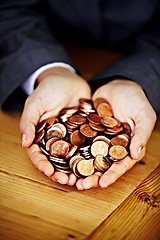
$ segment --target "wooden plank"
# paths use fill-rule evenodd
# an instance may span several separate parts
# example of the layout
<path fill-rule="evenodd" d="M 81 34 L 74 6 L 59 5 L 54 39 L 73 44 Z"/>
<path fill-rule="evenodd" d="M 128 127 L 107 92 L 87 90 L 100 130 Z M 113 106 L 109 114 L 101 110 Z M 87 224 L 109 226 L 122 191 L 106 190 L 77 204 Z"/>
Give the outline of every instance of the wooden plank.
<path fill-rule="evenodd" d="M 16 240 L 21 239 L 26 240 L 30 239 L 39 240 L 45 240 L 43 239 L 51 240 L 55 239 L 58 240 L 63 239 L 70 240 L 68 239 L 82 240 L 86 236 L 78 232 L 74 231 L 70 228 L 63 227 L 53 223 L 45 220 L 35 215 L 32 215 L 26 214 L 8 207 L 1 206 L 0 211 L 0 223 L 1 221 L 0 230 L 0 239 L 3 240 Z"/>
<path fill-rule="evenodd" d="M 117 240 L 133 240 L 159 240 L 160 238 L 160 165 L 133 191 L 133 192 L 105 221 L 87 238 L 93 240 L 110 240 L 108 239 Z"/>

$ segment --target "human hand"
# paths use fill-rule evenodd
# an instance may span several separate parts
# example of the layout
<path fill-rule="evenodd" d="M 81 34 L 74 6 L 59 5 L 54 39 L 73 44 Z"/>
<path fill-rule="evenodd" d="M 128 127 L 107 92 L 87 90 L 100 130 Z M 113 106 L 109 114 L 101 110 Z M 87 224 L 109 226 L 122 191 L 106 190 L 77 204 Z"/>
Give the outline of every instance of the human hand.
<path fill-rule="evenodd" d="M 76 74 L 64 68 L 60 67 L 54 67 L 56 68 L 49 69 L 43 72 L 37 79 L 38 83 L 38 87 L 34 91 L 28 98 L 26 101 L 22 115 L 20 123 L 20 130 L 22 134 L 22 146 L 26 148 L 29 156 L 32 162 L 37 168 L 54 181 L 57 181 L 64 184 L 74 185 L 76 181 L 76 177 L 72 174 L 68 175 L 60 172 L 54 172 L 54 169 L 50 162 L 47 160 L 46 156 L 42 154 L 37 144 L 32 144 L 35 137 L 35 127 L 38 122 L 53 116 L 56 116 L 61 109 L 65 107 L 69 107 L 79 105 L 79 98 L 90 98 L 91 96 L 90 88 L 87 82 L 82 78 Z"/>
<path fill-rule="evenodd" d="M 113 109 L 115 118 L 119 119 L 122 122 L 127 122 L 130 124 L 132 131 L 132 138 L 130 146 L 130 156 L 128 156 L 124 159 L 113 163 L 111 167 L 104 174 L 97 172 L 91 176 L 84 179 L 79 179 L 76 184 L 76 185 L 79 190 L 88 189 L 99 186 L 104 188 L 115 182 L 115 181 L 127 171 L 134 166 L 135 163 L 144 157 L 147 143 L 151 134 L 156 121 L 156 115 L 150 104 L 147 99 L 140 85 L 132 81 L 126 80 L 114 80 L 102 86 L 95 92 L 93 96 L 93 100 L 100 98 L 104 98 L 108 100 L 111 105 Z"/>

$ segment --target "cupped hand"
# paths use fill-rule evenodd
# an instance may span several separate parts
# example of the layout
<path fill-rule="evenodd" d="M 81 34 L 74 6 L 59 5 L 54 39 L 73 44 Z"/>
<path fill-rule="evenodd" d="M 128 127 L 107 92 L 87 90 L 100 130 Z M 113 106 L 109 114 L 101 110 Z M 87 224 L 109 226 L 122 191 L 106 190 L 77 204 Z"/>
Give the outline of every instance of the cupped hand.
<path fill-rule="evenodd" d="M 78 105 L 80 98 L 91 98 L 91 93 L 90 88 L 87 82 L 83 78 L 72 72 L 64 68 L 60 67 L 55 67 L 45 71 L 37 78 L 38 86 L 28 98 L 25 103 L 24 109 L 21 117 L 20 126 L 20 130 L 22 134 L 22 146 L 26 148 L 29 156 L 33 164 L 41 171 L 53 180 L 65 184 L 74 185 L 76 181 L 76 177 L 72 174 L 68 177 L 66 174 L 58 172 L 54 173 L 54 169 L 50 162 L 47 159 L 41 152 L 37 144 L 32 144 L 35 136 L 35 127 L 39 121 L 46 119 L 52 116 L 56 116 L 62 108 L 67 107 L 74 106 Z"/>
<path fill-rule="evenodd" d="M 104 98 L 108 100 L 111 105 L 113 109 L 115 118 L 119 119 L 122 122 L 127 122 L 130 124 L 132 131 L 132 137 L 130 147 L 130 156 L 128 156 L 124 159 L 113 163 L 111 167 L 103 174 L 97 172 L 97 173 L 84 179 L 79 179 L 76 183 L 76 185 L 79 190 L 88 189 L 99 186 L 104 188 L 115 182 L 115 181 L 127 171 L 134 166 L 135 163 L 144 157 L 145 153 L 146 146 L 151 134 L 155 124 L 156 120 L 156 115 L 154 111 L 146 97 L 141 86 L 134 82 L 129 80 L 114 80 L 104 85 L 97 89 L 93 96 L 93 101 L 97 98 Z"/>

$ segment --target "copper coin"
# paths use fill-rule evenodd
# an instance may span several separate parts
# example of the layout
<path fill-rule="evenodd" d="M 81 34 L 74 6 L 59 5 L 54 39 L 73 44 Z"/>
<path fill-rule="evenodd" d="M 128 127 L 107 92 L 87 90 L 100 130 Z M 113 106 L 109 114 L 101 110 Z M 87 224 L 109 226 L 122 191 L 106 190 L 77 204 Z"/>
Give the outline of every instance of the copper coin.
<path fill-rule="evenodd" d="M 106 156 L 108 154 L 109 146 L 105 141 L 96 141 L 92 144 L 91 149 L 91 154 L 95 157 L 97 155 L 101 155 Z"/>
<path fill-rule="evenodd" d="M 92 138 L 96 136 L 97 135 L 97 131 L 93 130 L 89 125 L 90 124 L 84 124 L 80 126 L 80 132 L 85 136 L 89 138 Z"/>
<path fill-rule="evenodd" d="M 106 171 L 109 167 L 109 166 L 106 162 L 103 155 L 96 155 L 95 158 L 94 162 L 94 166 L 97 170 L 102 172 Z"/>
<path fill-rule="evenodd" d="M 58 122 L 59 121 L 57 117 L 51 117 L 47 119 L 46 120 L 46 129 L 48 129 L 52 127 L 55 123 L 56 122 Z"/>
<path fill-rule="evenodd" d="M 60 140 L 60 139 L 56 137 L 52 137 L 54 138 L 49 138 L 51 139 L 47 140 L 46 145 L 46 151 L 50 151 L 50 147 L 55 141 Z"/>
<path fill-rule="evenodd" d="M 101 103 L 108 103 L 108 101 L 106 99 L 102 98 L 98 98 L 93 101 L 93 106 L 94 104 L 95 109 L 97 109 L 97 106 Z"/>
<path fill-rule="evenodd" d="M 120 126 L 121 124 L 119 120 L 112 117 L 106 117 L 108 118 L 103 118 L 102 117 L 101 122 L 105 127 L 109 128 L 113 128 L 117 126 Z"/>
<path fill-rule="evenodd" d="M 44 155 L 49 156 L 49 152 L 47 152 L 45 148 L 42 146 L 40 146 L 40 150 L 42 151 Z"/>
<path fill-rule="evenodd" d="M 79 130 L 76 130 L 70 134 L 70 141 L 73 146 L 81 146 L 85 141 L 85 136 L 82 134 L 81 134 Z"/>
<path fill-rule="evenodd" d="M 114 145 L 119 145 L 125 147 L 127 147 L 129 142 L 129 138 L 125 137 L 128 135 L 121 134 L 111 139 L 111 144 Z"/>
<path fill-rule="evenodd" d="M 76 115 L 72 115 L 69 119 L 69 122 L 75 124 L 80 125 L 86 122 L 86 118 L 81 115 L 77 114 Z"/>
<path fill-rule="evenodd" d="M 66 174 L 70 174 L 72 171 L 69 169 L 65 170 L 67 169 L 63 169 L 55 168 L 56 171 L 61 172 Z"/>
<path fill-rule="evenodd" d="M 102 132 L 105 130 L 105 127 L 101 125 L 97 125 L 90 122 L 89 121 L 89 126 L 94 130 Z"/>
<path fill-rule="evenodd" d="M 73 156 L 70 160 L 69 164 L 71 169 L 73 169 L 74 164 L 78 162 L 79 161 L 84 160 L 84 157 L 83 157 L 79 155 L 75 155 L 77 156 Z"/>
<path fill-rule="evenodd" d="M 123 129 L 126 134 L 129 135 L 131 134 L 131 129 L 130 125 L 126 122 L 122 122 Z"/>
<path fill-rule="evenodd" d="M 80 107 L 86 109 L 91 109 L 89 110 L 93 109 L 93 105 L 91 104 L 93 104 L 92 100 L 84 98 L 83 98 L 79 99 L 79 101 Z"/>
<path fill-rule="evenodd" d="M 34 143 L 37 143 L 41 141 L 44 136 L 45 132 L 45 129 L 44 129 L 39 132 L 37 132 L 34 140 Z"/>
<path fill-rule="evenodd" d="M 110 135 L 115 135 L 123 131 L 123 127 L 121 125 L 120 127 L 108 128 L 103 132 L 107 134 Z"/>
<path fill-rule="evenodd" d="M 66 128 L 63 124 L 59 123 L 57 123 L 53 125 L 52 128 L 54 131 L 55 129 L 56 131 L 57 127 L 62 134 L 63 139 L 65 137 L 67 132 Z"/>
<path fill-rule="evenodd" d="M 117 145 L 112 146 L 109 150 L 109 154 L 112 158 L 112 160 L 116 159 L 114 160 L 120 160 L 126 157 L 128 153 L 126 149 L 127 148 L 122 147 L 124 146 Z"/>
<path fill-rule="evenodd" d="M 78 162 L 77 165 L 77 170 L 80 175 L 85 177 L 88 176 L 89 176 L 93 174 L 95 170 L 92 162 L 88 160 L 82 160 Z"/>
<path fill-rule="evenodd" d="M 56 138 L 62 139 L 62 133 L 60 131 L 54 130 L 51 130 L 47 131 L 47 132 L 45 136 L 45 140 L 47 141 L 51 138 L 57 137 Z"/>
<path fill-rule="evenodd" d="M 44 121 L 39 122 L 36 127 L 36 131 L 37 133 L 40 132 L 45 128 L 46 124 L 46 120 L 42 120 Z"/>
<path fill-rule="evenodd" d="M 57 163 L 63 165 L 64 165 L 68 164 L 68 160 L 67 160 L 63 158 L 55 157 L 50 155 L 49 160 L 52 162 Z"/>
<path fill-rule="evenodd" d="M 93 114 L 88 114 L 87 118 L 89 122 L 90 122 L 96 125 L 100 125 L 101 123 L 101 117 L 97 114 L 95 114 L 91 113 Z"/>
<path fill-rule="evenodd" d="M 102 135 L 100 135 L 98 136 L 93 139 L 93 143 L 96 141 L 100 140 L 101 141 L 105 141 L 109 146 L 110 144 L 111 139 L 110 141 L 110 139 Z"/>
<path fill-rule="evenodd" d="M 78 148 L 78 146 L 72 146 L 69 151 L 67 155 L 66 154 L 65 159 L 68 159 L 72 157 L 76 152 Z"/>
<path fill-rule="evenodd" d="M 78 107 L 67 107 L 69 108 L 64 108 L 60 111 L 60 115 L 65 115 L 66 113 L 69 117 L 70 114 L 70 116 L 77 112 L 78 111 Z"/>
<path fill-rule="evenodd" d="M 108 117 L 112 117 L 113 115 L 113 111 L 111 106 L 109 105 L 111 104 L 105 103 L 102 103 L 98 104 L 98 105 L 96 109 L 100 117 L 104 118 Z"/>
<path fill-rule="evenodd" d="M 51 155 L 55 156 L 56 157 L 64 157 L 69 151 L 70 146 L 69 143 L 62 140 L 59 140 L 55 142 L 50 146 L 50 151 Z"/>

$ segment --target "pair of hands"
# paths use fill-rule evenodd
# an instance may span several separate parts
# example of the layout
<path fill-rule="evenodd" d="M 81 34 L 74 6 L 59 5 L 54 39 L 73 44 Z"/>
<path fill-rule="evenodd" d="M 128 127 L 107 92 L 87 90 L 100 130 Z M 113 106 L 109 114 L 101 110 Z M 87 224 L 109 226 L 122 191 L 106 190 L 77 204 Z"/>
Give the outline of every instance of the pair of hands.
<path fill-rule="evenodd" d="M 156 115 L 145 95 L 141 87 L 135 82 L 127 80 L 114 80 L 98 88 L 92 97 L 93 101 L 97 98 L 106 98 L 112 106 L 114 112 L 114 116 L 121 121 L 125 121 L 130 124 L 132 131 L 132 138 L 130 146 L 130 155 L 131 155 L 120 161 L 113 163 L 111 167 L 103 174 L 98 172 L 84 179 L 77 179 L 75 175 L 73 174 L 68 175 L 60 172 L 54 172 L 54 168 L 44 155 L 41 152 L 37 144 L 32 144 L 35 136 L 35 127 L 39 121 L 46 119 L 52 116 L 56 116 L 62 108 L 79 105 L 79 98 L 91 98 L 91 91 L 87 82 L 82 78 L 76 74 L 64 68 L 56 67 L 55 68 L 49 69 L 43 72 L 38 78 L 38 86 L 26 101 L 20 123 L 20 130 L 22 134 L 22 146 L 26 148 L 29 156 L 32 162 L 37 168 L 54 181 L 63 184 L 67 184 L 71 186 L 75 184 L 78 190 L 88 189 L 99 186 L 105 188 L 114 182 L 144 156 L 146 146 L 156 121 Z"/>

